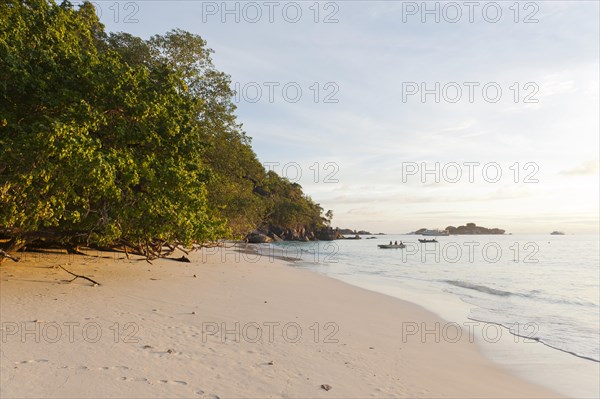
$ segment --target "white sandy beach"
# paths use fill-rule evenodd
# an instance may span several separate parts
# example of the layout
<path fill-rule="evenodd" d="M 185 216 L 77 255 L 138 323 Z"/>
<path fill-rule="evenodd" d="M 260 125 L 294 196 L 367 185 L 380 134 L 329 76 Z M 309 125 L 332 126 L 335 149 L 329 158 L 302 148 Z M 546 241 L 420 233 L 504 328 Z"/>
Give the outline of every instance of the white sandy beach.
<path fill-rule="evenodd" d="M 0 267 L 0 309 L 1 333 L 0 394 L 2 398 L 25 397 L 182 397 L 230 398 L 234 397 L 341 398 L 364 397 L 382 398 L 397 397 L 558 397 L 556 393 L 528 383 L 486 359 L 464 333 L 460 342 L 436 341 L 435 335 L 405 334 L 415 326 L 433 330 L 445 322 L 417 305 L 365 290 L 307 271 L 288 267 L 280 260 L 243 256 L 231 250 L 210 249 L 190 254 L 191 264 L 166 259 L 154 261 L 126 260 L 122 254 L 102 253 L 106 258 L 27 253 L 19 263 L 5 261 Z M 85 274 L 102 284 L 96 287 L 81 278 L 66 284 L 71 275 L 54 266 L 60 264 L 76 274 Z M 325 383 L 332 388 L 328 391 L 322 388 Z"/>

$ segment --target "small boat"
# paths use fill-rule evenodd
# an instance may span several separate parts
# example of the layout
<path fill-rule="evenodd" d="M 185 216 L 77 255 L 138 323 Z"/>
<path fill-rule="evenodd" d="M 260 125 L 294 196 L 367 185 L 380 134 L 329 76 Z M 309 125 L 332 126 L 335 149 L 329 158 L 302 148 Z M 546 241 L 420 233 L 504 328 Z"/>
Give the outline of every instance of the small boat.
<path fill-rule="evenodd" d="M 549 234 L 553 235 L 565 235 L 565 233 L 561 231 L 553 231 L 553 232 Z"/>
<path fill-rule="evenodd" d="M 418 241 L 421 243 L 436 243 L 439 242 L 435 239 L 419 239 Z"/>
<path fill-rule="evenodd" d="M 387 244 L 381 244 L 377 247 L 384 249 L 394 248 L 399 249 L 405 248 L 407 246 L 404 244 L 391 244 L 393 245 Z"/>

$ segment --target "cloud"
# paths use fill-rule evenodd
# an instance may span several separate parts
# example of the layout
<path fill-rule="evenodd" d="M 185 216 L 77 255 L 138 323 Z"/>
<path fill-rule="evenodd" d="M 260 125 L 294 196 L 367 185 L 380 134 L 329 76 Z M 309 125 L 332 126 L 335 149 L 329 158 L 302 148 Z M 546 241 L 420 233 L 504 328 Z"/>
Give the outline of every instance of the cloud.
<path fill-rule="evenodd" d="M 573 168 L 566 170 L 560 172 L 561 175 L 574 176 L 588 176 L 597 175 L 599 171 L 599 160 L 593 160 L 591 161 L 587 161 Z"/>
<path fill-rule="evenodd" d="M 511 3 L 502 4 L 503 18 L 498 25 L 483 20 L 480 8 L 474 24 L 468 21 L 465 6 L 461 22 L 422 23 L 420 14 L 412 16 L 407 23 L 402 23 L 402 2 L 339 2 L 338 23 L 315 23 L 311 5 L 302 3 L 303 19 L 297 24 L 282 20 L 281 6 L 276 9 L 275 23 L 269 23 L 265 6 L 260 23 L 236 22 L 231 14 L 223 24 L 220 14 L 203 23 L 202 2 L 145 2 L 140 8 L 140 24 L 117 24 L 105 5 L 102 20 L 110 31 L 126 31 L 146 37 L 178 27 L 203 35 L 214 52 L 215 66 L 231 75 L 234 83 L 257 82 L 263 89 L 260 101 L 253 103 L 240 94 L 236 100 L 238 120 L 253 139 L 253 147 L 262 162 L 279 162 L 278 172 L 290 161 L 301 164 L 304 191 L 340 218 L 335 222 L 382 231 L 407 231 L 424 225 L 444 227 L 450 222 L 495 220 L 493 224 L 504 226 L 503 219 L 515 214 L 512 226 L 542 226 L 538 231 L 554 230 L 559 216 L 588 211 L 590 220 L 597 221 L 598 182 L 583 184 L 575 176 L 598 176 L 598 20 L 599 2 L 545 2 L 535 17 L 543 23 L 535 24 L 514 23 Z M 407 162 L 447 163 L 464 161 L 501 162 L 505 180 L 496 185 L 468 183 L 466 167 L 460 183 L 422 183 L 418 175 L 403 184 L 402 165 Z M 464 89 L 459 102 L 423 100 L 419 94 L 403 99 L 403 82 L 425 83 L 428 88 L 456 81 Z M 484 100 L 482 86 L 489 81 L 500 84 L 503 96 L 497 104 Z M 290 102 L 282 95 L 283 86 L 291 81 L 300 85 L 303 97 L 297 102 Z M 521 185 L 532 170 L 523 167 L 528 161 L 540 165 L 540 184 Z M 464 82 L 479 82 L 471 103 Z M 265 82 L 279 82 L 271 103 Z M 583 225 L 563 227 L 567 231 L 598 231 Z M 514 179 L 516 161 L 520 171 L 518 184 Z M 320 20 L 332 10 L 321 7 Z M 338 184 L 326 184 L 331 172 Z M 324 86 L 328 83 L 336 83 L 334 92 Z M 339 102 L 324 102 L 327 94 Z M 337 167 L 335 171 L 324 166 L 331 162 Z M 476 169 L 476 178 L 481 181 L 481 168 Z M 588 220 L 587 214 L 576 219 Z"/>
<path fill-rule="evenodd" d="M 456 203 L 477 203 L 493 201 L 516 200 L 532 197 L 533 193 L 529 190 L 525 188 L 501 188 L 491 191 L 487 191 L 479 194 L 450 191 L 444 194 L 428 193 L 430 194 L 412 195 L 397 192 L 393 193 L 380 193 L 376 195 L 369 196 L 349 194 L 345 194 L 332 198 L 331 202 L 339 205 L 359 205 L 388 208 L 392 206 L 429 203 L 439 204 Z M 346 213 L 357 214 L 357 209 L 352 209 Z M 429 209 L 426 213 L 430 213 Z"/>

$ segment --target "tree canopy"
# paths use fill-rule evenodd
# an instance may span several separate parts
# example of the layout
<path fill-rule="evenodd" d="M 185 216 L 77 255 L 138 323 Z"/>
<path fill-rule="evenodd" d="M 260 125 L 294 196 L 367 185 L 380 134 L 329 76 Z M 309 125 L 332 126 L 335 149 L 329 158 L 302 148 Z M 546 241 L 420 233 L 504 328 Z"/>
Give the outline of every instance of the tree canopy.
<path fill-rule="evenodd" d="M 5 0 L 0 5 L 0 190 L 0 235 L 6 248 L 15 248 L 41 241 L 68 245 L 127 245 L 148 256 L 159 253 L 164 244 L 203 242 L 242 235 L 264 224 L 323 227 L 322 208 L 303 193 L 301 187 L 271 172 L 267 173 L 257 158 L 241 125 L 236 119 L 230 77 L 214 67 L 207 43 L 199 36 L 178 29 L 146 40 L 124 33 L 106 33 L 90 2 L 76 8 L 66 1 L 59 5 L 49 0 Z"/>

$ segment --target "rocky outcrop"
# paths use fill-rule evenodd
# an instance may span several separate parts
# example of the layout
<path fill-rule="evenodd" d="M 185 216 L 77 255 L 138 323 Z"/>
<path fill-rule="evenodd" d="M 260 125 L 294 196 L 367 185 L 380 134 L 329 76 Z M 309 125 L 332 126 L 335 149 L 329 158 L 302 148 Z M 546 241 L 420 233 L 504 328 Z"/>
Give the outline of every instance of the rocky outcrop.
<path fill-rule="evenodd" d="M 247 235 L 246 240 L 251 243 L 263 243 L 285 241 L 299 241 L 303 242 L 312 241 L 330 241 L 340 239 L 361 239 L 363 235 L 373 235 L 370 232 L 363 230 L 356 231 L 356 230 L 327 227 L 309 228 L 305 226 L 300 226 L 296 228 L 285 228 L 278 226 L 264 226 L 259 229 Z"/>
<path fill-rule="evenodd" d="M 350 229 L 340 228 L 335 229 L 341 234 L 344 235 L 371 235 L 373 234 L 369 232 L 364 230 L 358 230 L 360 231 Z"/>
<path fill-rule="evenodd" d="M 247 242 L 252 243 L 268 243 L 273 242 L 273 239 L 267 235 L 262 233 L 258 231 L 256 231 L 247 235 Z"/>
<path fill-rule="evenodd" d="M 449 234 L 454 235 L 468 235 L 487 234 L 500 235 L 505 234 L 505 230 L 497 228 L 487 228 L 480 226 L 478 226 L 474 223 L 467 223 L 466 225 L 457 227 L 451 226 L 445 227 Z"/>
<path fill-rule="evenodd" d="M 317 237 L 319 240 L 326 241 L 331 241 L 339 238 L 343 238 L 343 234 L 342 234 L 337 230 L 335 230 L 331 228 L 321 228 L 317 233 Z"/>
<path fill-rule="evenodd" d="M 276 234 L 275 234 L 272 232 L 271 231 L 268 235 L 273 241 L 274 242 L 279 242 L 284 241 L 281 237 Z"/>
<path fill-rule="evenodd" d="M 250 243 L 265 243 L 285 241 L 297 241 L 304 242 L 321 240 L 322 241 L 328 241 L 346 238 L 339 230 L 328 227 L 316 228 L 312 229 L 304 227 L 292 228 L 284 228 L 277 226 L 264 226 L 264 227 L 247 235 L 246 240 Z"/>
<path fill-rule="evenodd" d="M 354 240 L 358 240 L 362 239 L 360 235 L 356 234 L 356 235 L 348 237 L 344 236 L 339 238 L 341 239 Z"/>

